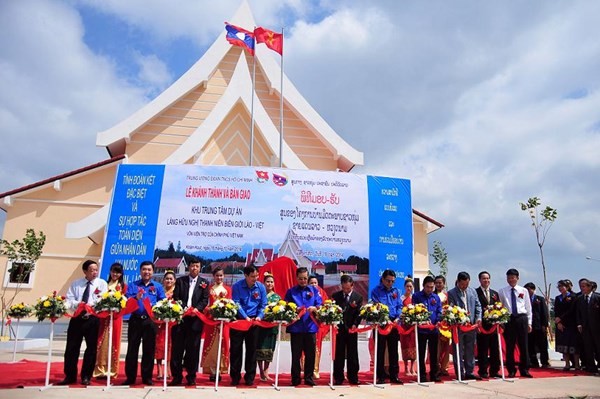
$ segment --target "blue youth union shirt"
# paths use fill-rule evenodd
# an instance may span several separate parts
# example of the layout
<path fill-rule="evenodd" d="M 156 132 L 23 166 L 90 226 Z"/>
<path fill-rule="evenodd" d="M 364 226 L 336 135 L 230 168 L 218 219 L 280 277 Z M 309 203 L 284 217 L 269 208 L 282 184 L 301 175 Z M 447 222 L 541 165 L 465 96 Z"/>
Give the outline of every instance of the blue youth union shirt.
<path fill-rule="evenodd" d="M 288 290 L 285 296 L 285 301 L 289 302 L 293 302 L 299 307 L 297 308 L 303 307 L 307 308 L 311 306 L 317 307 L 322 305 L 322 299 L 317 288 L 309 285 L 303 288 L 298 285 Z M 317 325 L 312 320 L 309 313 L 307 311 L 301 319 L 286 328 L 287 333 L 316 333 L 318 329 Z"/>

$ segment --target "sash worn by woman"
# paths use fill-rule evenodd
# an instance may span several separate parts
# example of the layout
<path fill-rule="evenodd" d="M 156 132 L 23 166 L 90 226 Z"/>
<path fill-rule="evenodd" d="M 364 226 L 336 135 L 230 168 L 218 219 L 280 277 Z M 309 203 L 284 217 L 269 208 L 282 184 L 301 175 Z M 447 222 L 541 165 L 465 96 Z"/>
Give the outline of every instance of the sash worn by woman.
<path fill-rule="evenodd" d="M 157 371 L 157 379 L 163 379 L 164 368 L 163 364 L 164 362 L 165 340 L 165 324 L 158 324 L 157 329 L 155 352 L 155 356 Z M 172 271 L 168 271 L 164 273 L 163 282 L 163 286 L 165 290 L 165 294 L 168 299 L 172 298 L 175 286 L 176 278 L 176 274 Z M 169 328 L 169 339 L 168 354 L 169 360 L 171 355 L 171 333 L 173 326 L 172 324 Z"/>
<path fill-rule="evenodd" d="M 110 318 L 105 318 L 100 320 L 97 348 L 97 354 L 95 368 L 93 372 L 93 377 L 98 378 L 107 378 L 109 371 L 108 362 L 109 332 Z M 111 363 L 110 370 L 111 378 L 117 377 L 119 368 L 119 363 L 121 339 L 122 327 L 123 322 L 122 318 L 113 319 L 112 346 Z M 127 288 L 123 279 L 123 266 L 119 263 L 114 263 L 111 267 L 107 281 L 108 291 L 119 291 L 124 295 Z"/>
<path fill-rule="evenodd" d="M 202 360 L 201 365 L 204 374 L 210 374 L 210 382 L 216 379 L 219 338 L 219 325 L 215 326 L 205 325 L 203 330 L 204 338 L 204 344 L 202 354 Z M 231 288 L 224 284 L 224 271 L 220 266 L 213 269 L 213 284 L 210 288 L 210 292 L 209 303 L 206 310 L 219 298 L 232 299 Z M 220 373 L 222 375 L 228 373 L 229 363 L 229 336 L 228 329 L 224 329 L 222 339 Z"/>
<path fill-rule="evenodd" d="M 257 363 L 259 368 L 261 381 L 271 381 L 272 379 L 269 375 L 269 366 L 273 359 L 273 355 L 277 341 L 278 327 L 273 327 L 271 328 L 260 328 L 258 338 L 258 345 L 256 355 Z M 274 290 L 274 276 L 269 273 L 265 275 L 263 282 L 267 291 L 267 300 L 269 304 L 278 302 L 282 299 Z"/>

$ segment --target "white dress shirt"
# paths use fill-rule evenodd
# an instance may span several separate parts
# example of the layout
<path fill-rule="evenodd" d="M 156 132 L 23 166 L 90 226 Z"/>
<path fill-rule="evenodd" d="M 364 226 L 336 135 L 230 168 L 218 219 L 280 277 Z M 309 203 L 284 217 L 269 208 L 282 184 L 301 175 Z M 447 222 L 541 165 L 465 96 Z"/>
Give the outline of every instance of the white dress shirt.
<path fill-rule="evenodd" d="M 532 324 L 532 311 L 530 295 L 528 290 L 522 286 L 516 285 L 515 290 L 517 309 L 517 314 L 526 314 L 528 319 L 528 325 L 531 326 Z M 510 285 L 500 289 L 499 294 L 500 300 L 507 309 L 511 315 L 512 314 L 511 295 L 512 288 Z"/>
<path fill-rule="evenodd" d="M 195 278 L 193 278 L 189 277 L 189 287 L 188 298 L 186 306 L 187 308 L 191 307 L 192 303 L 192 298 L 194 291 L 195 290 L 198 277 L 198 276 Z"/>
<path fill-rule="evenodd" d="M 75 280 L 68 289 L 66 297 L 66 305 L 68 309 L 75 310 L 82 300 L 83 295 L 87 285 L 88 280 L 85 278 L 80 278 L 82 279 Z M 108 289 L 106 281 L 99 278 L 90 281 L 91 282 L 87 304 L 93 307 L 98 301 L 103 293 L 105 293 Z"/>

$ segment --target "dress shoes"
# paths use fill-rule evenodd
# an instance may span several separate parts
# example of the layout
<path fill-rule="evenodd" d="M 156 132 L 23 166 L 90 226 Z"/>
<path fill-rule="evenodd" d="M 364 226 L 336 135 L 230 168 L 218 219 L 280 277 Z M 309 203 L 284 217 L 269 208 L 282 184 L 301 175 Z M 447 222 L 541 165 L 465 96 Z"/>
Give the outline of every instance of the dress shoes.
<path fill-rule="evenodd" d="M 334 380 L 334 385 L 343 385 L 343 380 Z"/>
<path fill-rule="evenodd" d="M 508 374 L 508 378 L 514 378 L 516 376 L 516 372 L 512 371 L 514 372 L 509 372 Z"/>
<path fill-rule="evenodd" d="M 440 379 L 437 375 L 436 377 L 431 378 L 431 382 L 442 382 L 441 377 Z"/>
<path fill-rule="evenodd" d="M 153 380 L 151 379 L 143 379 L 142 382 L 144 385 L 149 386 L 153 386 L 154 384 Z"/>
<path fill-rule="evenodd" d="M 316 384 L 312 378 L 309 378 L 304 380 L 304 384 L 308 386 L 315 386 Z"/>
<path fill-rule="evenodd" d="M 533 377 L 530 373 L 526 371 L 527 372 L 522 372 L 520 373 L 521 377 L 528 378 L 533 378 Z"/>
<path fill-rule="evenodd" d="M 173 378 L 168 384 L 168 386 L 178 386 L 182 385 L 182 379 L 180 378 Z"/>
<path fill-rule="evenodd" d="M 428 380 L 426 376 L 421 376 L 421 379 L 420 377 L 419 383 L 424 383 L 428 382 Z"/>
<path fill-rule="evenodd" d="M 244 382 L 246 386 L 253 386 L 254 384 L 254 380 L 245 380 L 245 382 Z"/>
<path fill-rule="evenodd" d="M 386 380 L 383 378 L 377 378 L 376 380 L 376 384 L 380 385 L 385 384 Z"/>
<path fill-rule="evenodd" d="M 127 386 L 134 385 L 135 383 L 135 381 L 131 380 L 126 380 L 119 385 L 123 386 Z"/>
<path fill-rule="evenodd" d="M 401 385 L 403 385 L 403 382 L 397 377 L 390 377 L 390 383 Z"/>
<path fill-rule="evenodd" d="M 189 387 L 194 386 L 196 386 L 196 380 L 194 379 L 187 379 L 185 385 Z"/>
<path fill-rule="evenodd" d="M 300 381 L 298 380 L 292 380 L 290 385 L 292 386 L 296 386 L 300 385 Z"/>
<path fill-rule="evenodd" d="M 481 377 L 477 376 L 473 374 L 466 374 L 463 379 L 466 380 L 481 380 Z"/>
<path fill-rule="evenodd" d="M 91 382 L 89 377 L 88 379 L 86 376 L 86 378 L 82 378 L 81 383 L 81 384 L 85 386 L 89 386 Z"/>
<path fill-rule="evenodd" d="M 236 379 L 238 378 L 234 379 L 231 379 L 230 386 L 238 386 L 240 382 L 240 379 Z"/>
<path fill-rule="evenodd" d="M 490 373 L 490 378 L 502 378 L 502 376 L 498 373 L 492 373 L 491 375 Z"/>
<path fill-rule="evenodd" d="M 55 385 L 62 386 L 66 386 L 72 384 L 73 384 L 77 381 L 69 379 L 66 378 L 61 381 L 55 384 Z"/>
<path fill-rule="evenodd" d="M 480 373 L 479 375 L 482 379 L 486 379 L 489 378 L 489 374 L 487 373 Z"/>
<path fill-rule="evenodd" d="M 361 383 L 361 381 L 357 379 L 351 379 L 350 381 L 349 379 L 349 384 L 354 385 L 360 385 Z M 340 383 L 339 385 L 341 385 Z"/>
<path fill-rule="evenodd" d="M 212 374 L 209 377 L 209 381 L 211 382 L 215 382 L 216 380 L 216 375 Z"/>

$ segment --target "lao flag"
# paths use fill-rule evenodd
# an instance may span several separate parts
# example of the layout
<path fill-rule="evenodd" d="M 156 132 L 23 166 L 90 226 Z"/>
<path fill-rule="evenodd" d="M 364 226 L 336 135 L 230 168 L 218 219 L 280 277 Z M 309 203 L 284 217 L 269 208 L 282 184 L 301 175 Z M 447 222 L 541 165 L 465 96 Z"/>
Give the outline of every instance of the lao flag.
<path fill-rule="evenodd" d="M 254 55 L 255 42 L 253 33 L 242 28 L 230 24 L 226 22 L 226 38 L 229 43 L 236 46 L 239 46 L 245 49 L 252 55 Z"/>

